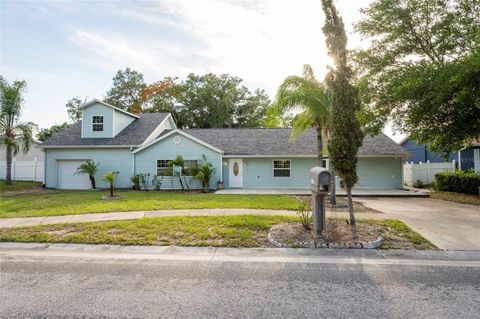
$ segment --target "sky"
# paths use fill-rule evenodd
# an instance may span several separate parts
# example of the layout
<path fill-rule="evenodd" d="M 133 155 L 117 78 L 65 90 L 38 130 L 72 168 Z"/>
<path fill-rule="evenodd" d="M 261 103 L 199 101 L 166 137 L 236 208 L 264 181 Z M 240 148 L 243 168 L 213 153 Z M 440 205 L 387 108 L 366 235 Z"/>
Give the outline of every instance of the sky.
<path fill-rule="evenodd" d="M 168 76 L 184 78 L 190 73 L 227 73 L 241 77 L 252 91 L 257 88 L 263 89 L 273 98 L 277 88 L 284 78 L 290 75 L 301 74 L 303 64 L 312 64 L 318 79 L 322 80 L 331 61 L 327 54 L 325 39 L 321 30 L 324 20 L 320 0 L 261 0 L 255 1 L 207 0 L 111 1 L 14 1 L 2 0 L 0 4 L 0 74 L 10 82 L 17 79 L 27 81 L 28 87 L 21 121 L 33 121 L 43 128 L 67 121 L 65 102 L 76 96 L 88 100 L 94 98 L 102 99 L 112 84 L 112 78 L 117 70 L 129 67 L 143 73 L 146 83 L 152 83 Z M 346 25 L 350 49 L 363 47 L 368 43 L 353 32 L 353 23 L 361 18 L 359 9 L 367 6 L 372 0 L 337 0 L 336 4 Z M 391 136 L 393 131 L 389 128 L 384 132 L 398 141 L 401 135 Z"/>

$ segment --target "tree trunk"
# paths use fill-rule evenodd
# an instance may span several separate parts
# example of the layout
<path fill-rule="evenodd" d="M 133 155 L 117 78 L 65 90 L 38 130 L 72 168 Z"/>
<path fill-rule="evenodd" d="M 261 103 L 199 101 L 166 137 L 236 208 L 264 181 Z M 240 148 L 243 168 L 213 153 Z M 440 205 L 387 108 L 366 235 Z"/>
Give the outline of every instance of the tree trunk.
<path fill-rule="evenodd" d="M 183 191 L 185 190 L 181 177 L 180 173 L 178 176 L 180 184 L 182 188 L 182 192 Z"/>
<path fill-rule="evenodd" d="M 92 189 L 96 189 L 96 184 L 95 179 L 93 175 L 89 175 L 90 181 L 91 181 Z"/>
<path fill-rule="evenodd" d="M 323 142 L 321 133 L 317 131 L 317 157 L 319 162 L 319 166 L 321 167 L 325 167 L 323 159 Z"/>
<path fill-rule="evenodd" d="M 189 184 L 186 179 L 185 175 L 183 175 L 185 184 L 187 188 L 187 190 L 190 190 Z"/>
<path fill-rule="evenodd" d="M 330 188 L 330 203 L 332 206 L 336 206 L 337 205 L 336 196 L 336 192 L 335 173 L 334 166 L 330 158 L 329 165 L 329 170 L 331 175 Z"/>
<path fill-rule="evenodd" d="M 5 184 L 7 185 L 11 185 L 12 183 L 11 175 L 12 163 L 12 151 L 11 147 L 6 146 L 6 173 Z"/>
<path fill-rule="evenodd" d="M 350 187 L 347 188 L 348 206 L 350 218 L 350 224 L 353 228 L 356 224 L 355 217 L 354 213 L 352 195 L 352 191 L 351 193 L 352 188 Z"/>
<path fill-rule="evenodd" d="M 110 183 L 110 197 L 111 197 L 115 196 L 113 194 L 114 190 L 113 183 Z"/>

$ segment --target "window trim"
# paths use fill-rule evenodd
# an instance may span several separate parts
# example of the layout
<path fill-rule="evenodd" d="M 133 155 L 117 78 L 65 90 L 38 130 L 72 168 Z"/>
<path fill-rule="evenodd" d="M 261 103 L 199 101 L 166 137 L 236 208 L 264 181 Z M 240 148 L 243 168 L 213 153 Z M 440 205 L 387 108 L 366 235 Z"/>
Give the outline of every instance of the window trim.
<path fill-rule="evenodd" d="M 166 159 L 168 160 L 162 159 L 157 159 L 156 162 L 156 172 L 157 176 L 172 176 L 170 175 L 160 175 L 158 174 L 159 172 L 158 162 L 161 161 L 166 161 L 167 165 L 163 169 L 169 168 L 168 167 L 168 162 L 169 162 L 173 160 L 174 159 Z M 190 175 L 189 170 L 190 166 L 187 166 L 182 169 L 181 176 L 190 177 L 192 177 L 192 175 Z M 196 165 L 198 165 L 198 160 L 184 160 L 185 162 L 188 161 L 195 162 Z"/>
<path fill-rule="evenodd" d="M 288 178 L 292 178 L 292 160 L 290 159 L 273 159 L 272 162 L 272 176 L 274 179 L 279 178 L 284 179 Z M 274 166 L 274 162 L 277 161 L 288 161 L 290 162 L 290 166 L 288 169 L 284 168 L 275 168 Z M 289 172 L 289 176 L 275 176 L 275 172 L 274 174 L 275 169 L 280 170 L 288 170 Z"/>
<path fill-rule="evenodd" d="M 104 132 L 104 123 L 105 125 L 104 117 L 103 115 L 92 115 L 92 132 Z M 95 117 L 101 118 L 101 123 L 95 123 L 94 120 Z M 95 125 L 101 125 L 102 130 L 96 130 L 94 129 Z"/>
<path fill-rule="evenodd" d="M 183 168 L 182 172 L 182 176 L 191 177 L 193 176 L 191 174 L 190 176 L 189 168 L 192 166 L 187 166 Z M 185 160 L 184 158 L 184 164 L 185 166 L 185 162 L 189 161 L 191 162 L 195 162 L 195 166 L 198 165 L 198 160 Z"/>
<path fill-rule="evenodd" d="M 159 169 L 158 165 L 159 161 L 165 161 L 167 164 L 167 166 L 161 168 L 164 170 L 168 168 L 168 162 L 172 161 L 171 160 L 157 159 L 156 162 L 156 175 L 159 176 L 172 176 L 170 175 L 163 175 L 165 174 L 159 175 Z"/>

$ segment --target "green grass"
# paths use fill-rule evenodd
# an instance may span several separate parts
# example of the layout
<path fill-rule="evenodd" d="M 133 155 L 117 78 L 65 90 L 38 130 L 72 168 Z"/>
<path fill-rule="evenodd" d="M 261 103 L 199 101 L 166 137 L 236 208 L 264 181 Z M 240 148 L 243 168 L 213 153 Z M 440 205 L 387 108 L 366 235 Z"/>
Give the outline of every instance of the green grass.
<path fill-rule="evenodd" d="M 298 222 L 298 217 L 289 216 L 237 215 L 235 216 L 186 216 L 147 218 L 134 220 L 66 224 L 44 225 L 16 228 L 0 229 L 0 242 L 37 242 L 91 244 L 151 245 L 207 246 L 222 247 L 264 247 L 268 246 L 267 238 L 268 230 L 274 225 L 281 222 Z M 382 249 L 436 249 L 434 245 L 403 223 L 397 220 L 366 220 L 362 219 L 357 221 L 359 225 L 363 223 L 374 224 L 381 227 L 385 237 Z"/>
<path fill-rule="evenodd" d="M 429 249 L 437 249 L 437 247 L 427 239 L 422 236 L 413 230 L 403 222 L 398 220 L 382 219 L 384 220 L 364 219 L 360 219 L 358 222 L 373 224 L 384 227 L 383 233 L 385 240 L 381 248 L 384 249 L 403 249 L 412 246 L 416 249 L 420 250 Z"/>
<path fill-rule="evenodd" d="M 445 200 L 452 201 L 465 204 L 478 205 L 480 205 L 480 196 L 467 194 L 440 191 L 436 191 L 434 192 L 430 192 L 429 195 L 432 198 Z"/>
<path fill-rule="evenodd" d="M 46 225 L 7 229 L 0 229 L 0 241 L 66 243 L 99 244 L 144 245 L 165 245 L 198 246 L 233 247 L 259 247 L 267 245 L 267 234 L 271 226 L 283 221 L 287 222 L 296 221 L 296 217 L 282 216 L 239 215 L 235 216 L 188 216 L 149 218 L 134 220 L 88 223 Z"/>
<path fill-rule="evenodd" d="M 12 181 L 12 185 L 6 185 L 4 180 L 0 180 L 0 193 L 11 191 L 21 190 L 28 189 L 37 188 L 42 186 L 42 182 L 24 181 Z"/>
<path fill-rule="evenodd" d="M 298 206 L 298 200 L 286 195 L 221 195 L 194 193 L 160 192 L 119 191 L 115 194 L 123 195 L 123 199 L 112 201 L 101 200 L 102 195 L 108 194 L 106 191 L 73 191 L 59 193 L 11 196 L 5 196 L 0 199 L 0 218 L 13 217 L 23 217 L 46 216 L 75 214 L 96 213 L 120 211 L 179 209 L 226 208 L 278 209 L 296 210 Z"/>

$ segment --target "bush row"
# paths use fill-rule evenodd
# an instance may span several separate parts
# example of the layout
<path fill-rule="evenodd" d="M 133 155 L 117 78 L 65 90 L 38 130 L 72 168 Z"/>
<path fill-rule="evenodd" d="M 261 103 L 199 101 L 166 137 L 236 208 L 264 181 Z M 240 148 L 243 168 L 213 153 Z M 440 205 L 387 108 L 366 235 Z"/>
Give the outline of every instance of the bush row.
<path fill-rule="evenodd" d="M 462 171 L 457 171 L 455 172 L 451 172 L 439 173 L 435 175 L 435 179 L 434 186 L 435 190 L 440 191 L 445 191 L 461 193 L 468 194 L 479 195 L 480 179 L 480 174 L 474 173 L 465 173 Z"/>

